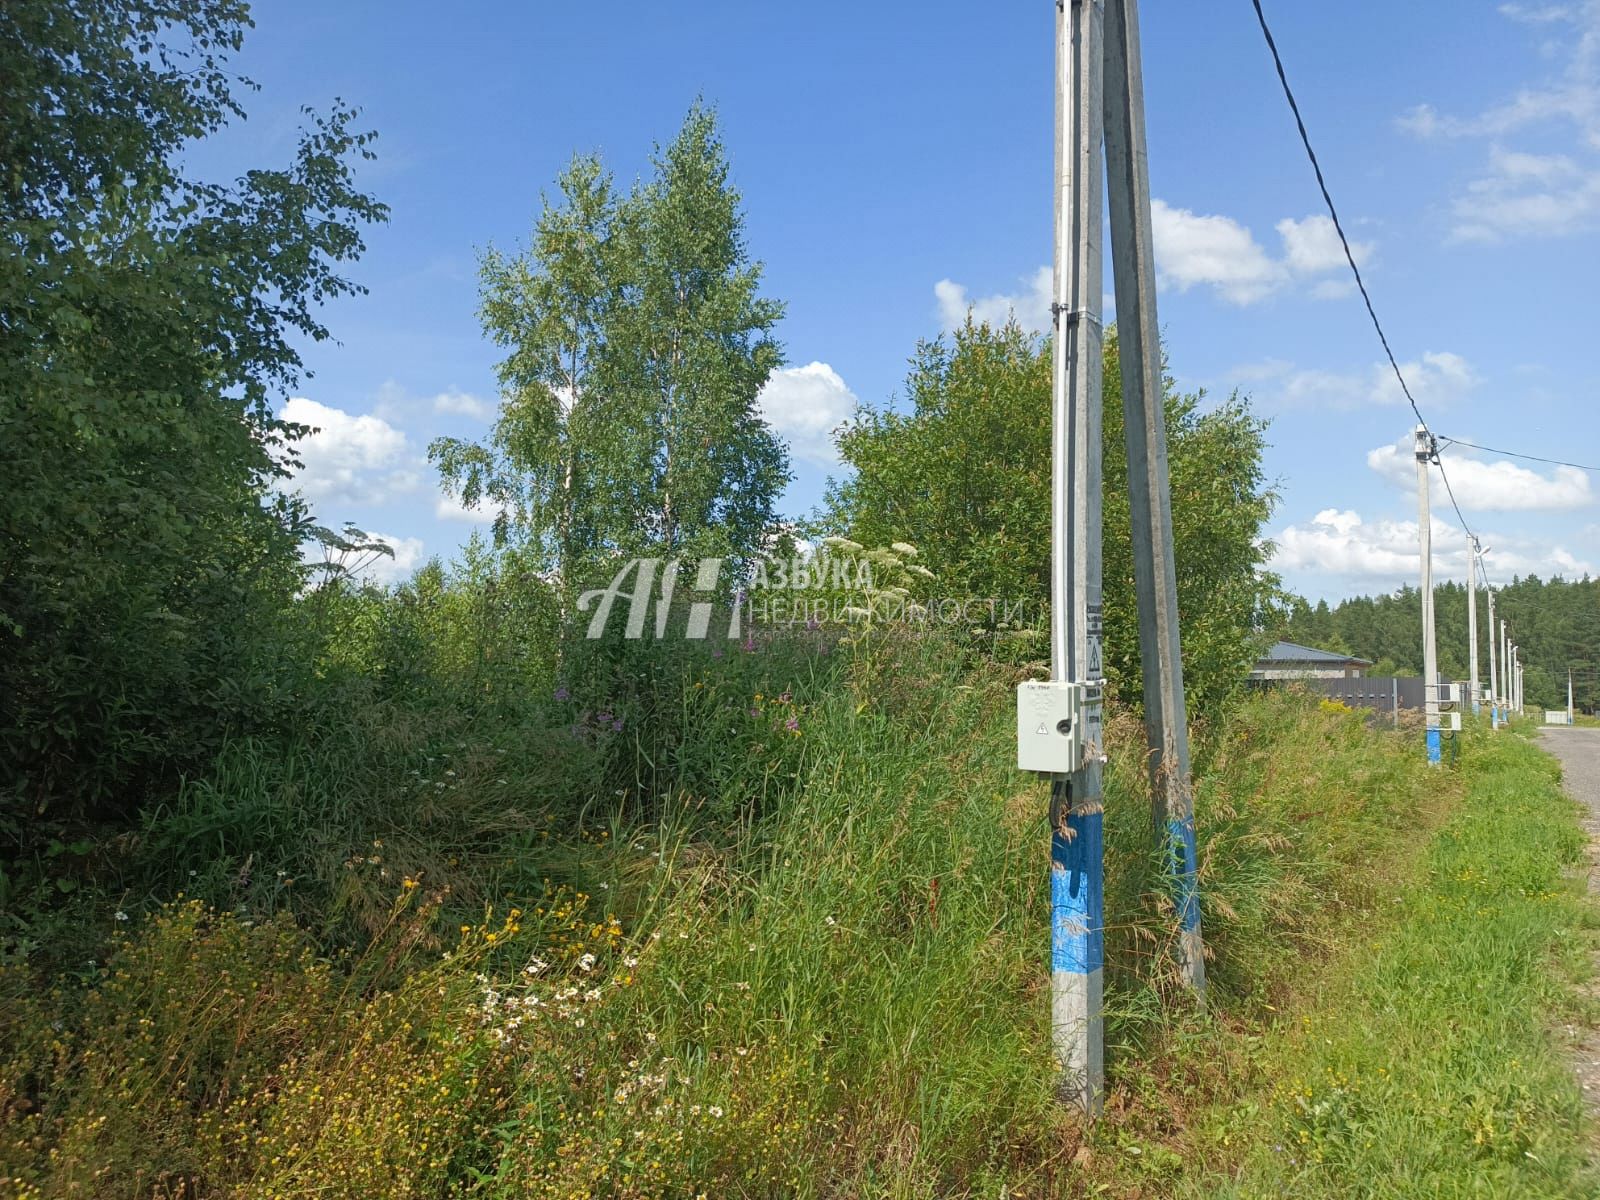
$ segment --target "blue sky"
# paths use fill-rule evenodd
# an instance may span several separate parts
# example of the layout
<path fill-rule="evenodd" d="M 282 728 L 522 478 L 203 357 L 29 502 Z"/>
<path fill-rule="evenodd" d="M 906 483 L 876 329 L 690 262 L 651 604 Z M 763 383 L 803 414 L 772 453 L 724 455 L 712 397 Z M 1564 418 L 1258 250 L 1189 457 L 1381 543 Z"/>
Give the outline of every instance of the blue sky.
<path fill-rule="evenodd" d="M 475 252 L 489 243 L 511 248 L 527 234 L 543 191 L 575 150 L 598 150 L 623 182 L 645 171 L 652 142 L 669 139 L 697 94 L 717 105 L 768 293 L 788 303 L 781 331 L 790 366 L 765 396 L 771 420 L 793 443 L 797 478 L 784 502 L 796 514 L 817 504 L 833 465 L 822 429 L 859 399 L 878 405 L 896 396 L 915 343 L 957 320 L 966 307 L 1042 324 L 1041 270 L 1050 260 L 1054 2 L 568 4 L 437 4 L 275 0 L 260 4 L 239 68 L 262 85 L 247 123 L 197 156 L 210 171 L 283 161 L 292 149 L 298 105 L 353 101 L 381 138 L 364 182 L 393 208 L 354 273 L 371 294 L 335 304 L 324 315 L 338 342 L 313 347 L 292 415 L 324 428 L 307 449 L 304 488 L 328 523 L 350 519 L 396 543 L 395 572 L 455 549 L 476 526 L 442 499 L 424 451 L 436 434 L 482 435 L 494 410 L 494 351 L 477 328 Z M 1267 6 L 1310 128 L 1394 346 L 1436 432 L 1531 454 L 1600 464 L 1597 268 L 1600 264 L 1600 2 L 1504 4 L 1472 0 L 1307 5 L 1280 0 Z M 1270 529 L 1287 583 L 1312 597 L 1390 590 L 1417 577 L 1414 469 L 1401 445 L 1412 425 L 1338 252 L 1247 0 L 1208 5 L 1146 0 L 1142 14 L 1162 320 L 1172 367 L 1184 388 L 1247 392 L 1272 423 L 1268 469 L 1283 497 Z M 1600 494 L 1591 475 L 1451 450 L 1446 460 L 1469 521 L 1492 547 L 1491 576 L 1600 570 Z M 1466 560 L 1458 523 L 1448 509 L 1435 530 L 1439 570 L 1459 578 Z"/>

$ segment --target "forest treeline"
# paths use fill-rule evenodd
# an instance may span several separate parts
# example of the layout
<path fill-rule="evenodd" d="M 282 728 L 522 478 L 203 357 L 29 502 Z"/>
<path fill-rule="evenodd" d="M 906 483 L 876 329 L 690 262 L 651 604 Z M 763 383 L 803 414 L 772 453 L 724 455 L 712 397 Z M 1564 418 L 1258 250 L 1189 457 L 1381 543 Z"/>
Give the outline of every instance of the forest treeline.
<path fill-rule="evenodd" d="M 1525 667 L 1525 697 L 1529 709 L 1557 709 L 1566 707 L 1568 672 L 1572 672 L 1575 703 L 1591 714 L 1600 703 L 1600 580 L 1542 579 L 1529 575 L 1496 589 L 1496 621 L 1507 621 Z M 1334 605 L 1295 598 L 1289 606 L 1285 637 L 1298 643 L 1360 656 L 1374 662 L 1373 674 L 1421 675 L 1421 591 L 1408 585 L 1394 594 L 1346 599 Z M 1435 587 L 1435 604 L 1440 672 L 1453 680 L 1469 678 L 1469 614 L 1466 584 L 1450 582 Z M 1487 595 L 1482 587 L 1476 590 L 1481 681 L 1488 685 L 1490 636 Z"/>

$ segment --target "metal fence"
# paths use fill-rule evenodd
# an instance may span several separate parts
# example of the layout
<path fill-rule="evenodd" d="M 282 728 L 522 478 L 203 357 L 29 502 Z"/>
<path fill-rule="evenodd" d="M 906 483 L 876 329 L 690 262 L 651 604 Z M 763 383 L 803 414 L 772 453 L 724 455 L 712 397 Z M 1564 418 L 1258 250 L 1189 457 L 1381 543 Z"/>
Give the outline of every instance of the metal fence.
<path fill-rule="evenodd" d="M 1422 709 L 1425 705 L 1425 691 L 1422 677 L 1364 677 L 1360 678 L 1310 678 L 1283 680 L 1255 681 L 1255 687 L 1302 686 L 1311 691 L 1339 701 L 1352 707 L 1366 708 L 1391 715 L 1403 709 Z"/>

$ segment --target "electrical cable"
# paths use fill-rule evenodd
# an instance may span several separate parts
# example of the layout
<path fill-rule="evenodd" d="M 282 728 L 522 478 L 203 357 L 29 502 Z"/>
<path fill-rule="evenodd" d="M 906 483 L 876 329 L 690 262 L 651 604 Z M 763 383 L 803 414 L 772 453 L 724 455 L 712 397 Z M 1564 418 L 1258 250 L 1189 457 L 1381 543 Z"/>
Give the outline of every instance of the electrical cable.
<path fill-rule="evenodd" d="M 1285 66 L 1264 12 L 1261 0 L 1251 0 L 1285 96 L 1293 115 L 1301 140 L 1312 166 L 1324 201 L 1372 323 L 1402 391 L 1424 432 L 1428 435 L 1433 453 L 1430 461 L 1438 466 L 1453 508 L 1464 530 L 1472 537 L 1472 532 L 1457 501 L 1438 452 L 1438 440 L 1432 433 L 1408 385 L 1379 318 L 1333 200 L 1322 167 L 1313 147 L 1299 106 L 1287 77 Z"/>
<path fill-rule="evenodd" d="M 1457 438 L 1440 436 L 1444 446 L 1456 445 L 1489 453 L 1551 465 L 1569 467 L 1585 471 L 1600 473 L 1600 467 L 1524 454 L 1480 445 Z"/>

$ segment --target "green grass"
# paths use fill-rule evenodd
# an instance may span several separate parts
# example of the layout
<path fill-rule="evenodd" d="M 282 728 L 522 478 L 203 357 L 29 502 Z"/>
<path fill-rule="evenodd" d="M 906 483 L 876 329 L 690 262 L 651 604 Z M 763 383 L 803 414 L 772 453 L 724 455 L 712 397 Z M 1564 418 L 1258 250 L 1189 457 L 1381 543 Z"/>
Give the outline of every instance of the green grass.
<path fill-rule="evenodd" d="M 971 672 L 936 643 L 856 648 L 847 669 L 791 696 L 757 655 L 709 683 L 697 666 L 657 695 L 686 713 L 671 745 L 697 786 L 656 790 L 647 809 L 613 781 L 576 813 L 537 798 L 577 786 L 535 742 L 378 714 L 363 724 L 360 754 L 301 745 L 280 762 L 250 746 L 143 833 L 180 881 L 199 847 L 227 861 L 192 877 L 215 892 L 118 927 L 102 894 L 112 938 L 87 990 L 70 977 L 47 989 L 23 964 L 0 977 L 0 1174 L 18 1195 L 547 1197 L 630 1196 L 970 1197 L 1177 1194 L 1196 1185 L 1184 1162 L 1225 1161 L 1244 1170 L 1241 1195 L 1345 1195 L 1389 1155 L 1452 1155 L 1493 1181 L 1571 1177 L 1573 1113 L 1537 1015 L 1565 1000 L 1550 922 L 1575 931 L 1579 910 L 1558 879 L 1576 834 L 1542 759 L 1519 739 L 1470 735 L 1460 774 L 1428 770 L 1413 738 L 1369 727 L 1360 714 L 1298 695 L 1251 697 L 1204 739 L 1198 801 L 1211 1008 L 1198 1013 L 1171 968 L 1174 921 L 1151 838 L 1140 726 L 1115 713 L 1107 788 L 1108 1114 L 1091 1133 L 1054 1102 L 1048 1031 L 1046 794 L 1013 771 L 1012 678 L 994 667 Z M 1388 1101 L 1323 1110 L 1324 1066 Z M 1471 968 L 1526 1009 L 1485 1015 Z M 294 854 L 307 888 L 279 883 L 275 856 Z M 1277 1156 L 1304 1130 L 1324 1159 Z M 1373 1088 L 1364 1053 L 1404 1081 Z M 1419 1064 L 1450 1047 L 1436 1080 Z M 329 934 L 355 927 L 364 940 L 343 946 Z M 1489 1128 L 1488 1151 L 1459 1135 Z M 1444 932 L 1466 933 L 1459 962 Z"/>
<path fill-rule="evenodd" d="M 1323 982 L 1320 996 L 1273 1036 L 1262 1060 L 1269 1089 L 1209 1114 L 1211 1145 L 1195 1147 L 1207 1161 L 1228 1160 L 1231 1179 L 1190 1180 L 1185 1194 L 1225 1197 L 1586 1197 L 1595 1195 L 1600 1179 L 1584 1170 L 1580 1097 L 1570 1064 L 1552 1027 L 1575 1012 L 1572 979 L 1586 971 L 1594 946 L 1594 913 L 1567 872 L 1583 842 L 1552 762 L 1518 736 L 1472 739 L 1463 765 L 1469 787 L 1460 808 L 1430 842 L 1419 877 L 1395 890 L 1390 913 L 1347 935 L 1343 960 Z"/>

